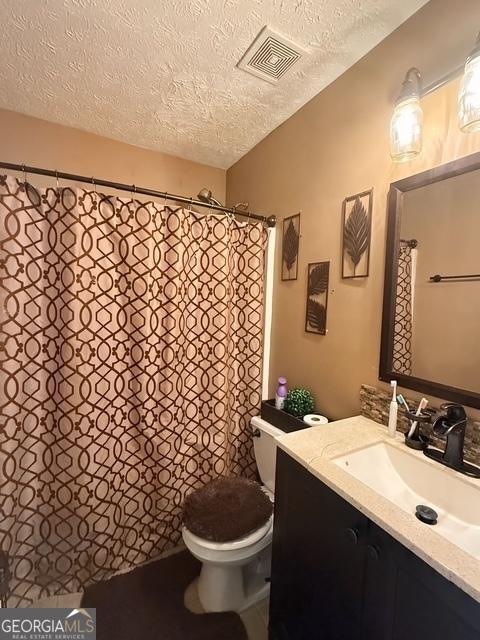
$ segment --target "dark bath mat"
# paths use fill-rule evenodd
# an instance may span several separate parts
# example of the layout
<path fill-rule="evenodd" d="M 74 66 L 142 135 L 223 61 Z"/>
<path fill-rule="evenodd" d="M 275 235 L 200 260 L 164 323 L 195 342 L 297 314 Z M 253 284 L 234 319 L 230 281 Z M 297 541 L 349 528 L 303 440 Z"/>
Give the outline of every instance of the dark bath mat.
<path fill-rule="evenodd" d="M 95 607 L 97 611 L 97 640 L 247 640 L 247 634 L 240 617 L 235 612 L 221 613 L 193 614 L 183 606 L 184 593 L 187 587 L 199 573 L 201 565 L 187 550 L 136 569 L 130 572 L 93 585 L 87 588 L 82 599 L 82 608 Z"/>

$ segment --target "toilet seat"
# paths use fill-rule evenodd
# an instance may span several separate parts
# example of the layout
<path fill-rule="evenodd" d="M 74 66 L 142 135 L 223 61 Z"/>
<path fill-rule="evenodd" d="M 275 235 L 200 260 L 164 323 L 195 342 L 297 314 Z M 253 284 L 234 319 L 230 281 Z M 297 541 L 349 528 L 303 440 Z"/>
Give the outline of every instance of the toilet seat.
<path fill-rule="evenodd" d="M 221 551 L 226 551 L 240 549 L 254 544 L 258 541 L 262 539 L 273 526 L 273 514 L 266 523 L 246 536 L 235 540 L 220 543 L 205 539 L 202 538 L 194 534 L 185 527 L 183 530 L 185 539 L 185 533 L 188 539 L 200 546 L 206 549 Z"/>
<path fill-rule="evenodd" d="M 268 521 L 268 527 L 266 531 L 264 526 L 244 538 L 225 543 L 215 543 L 198 537 L 193 534 L 184 526 L 182 530 L 182 535 L 185 545 L 194 556 L 203 563 L 225 566 L 233 565 L 238 566 L 243 565 L 248 562 L 264 549 L 270 546 L 273 534 L 273 517 Z M 247 544 L 246 540 L 256 540 Z M 240 546 L 232 546 L 240 541 Z"/>

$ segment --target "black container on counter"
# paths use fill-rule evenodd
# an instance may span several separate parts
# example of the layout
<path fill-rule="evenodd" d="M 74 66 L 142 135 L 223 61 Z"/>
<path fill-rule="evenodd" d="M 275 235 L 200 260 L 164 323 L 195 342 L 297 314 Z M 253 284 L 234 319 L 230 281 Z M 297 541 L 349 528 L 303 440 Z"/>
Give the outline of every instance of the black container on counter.
<path fill-rule="evenodd" d="M 304 429 L 310 427 L 303 420 L 301 417 L 296 417 L 283 410 L 277 409 L 275 406 L 275 399 L 269 399 L 261 402 L 261 418 L 278 428 L 288 433 Z M 314 410 L 310 413 L 319 413 L 318 411 Z"/>

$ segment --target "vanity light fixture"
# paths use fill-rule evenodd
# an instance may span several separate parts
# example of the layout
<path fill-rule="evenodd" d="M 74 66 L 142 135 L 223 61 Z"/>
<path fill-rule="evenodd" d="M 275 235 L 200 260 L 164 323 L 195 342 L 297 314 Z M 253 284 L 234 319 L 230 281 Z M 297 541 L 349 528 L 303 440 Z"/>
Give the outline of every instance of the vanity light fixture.
<path fill-rule="evenodd" d="M 473 132 L 480 131 L 480 33 L 479 33 L 474 47 L 467 58 L 465 65 L 464 73 L 460 87 L 458 99 L 458 112 L 460 129 L 464 132 Z"/>
<path fill-rule="evenodd" d="M 404 162 L 410 160 L 421 152 L 423 136 L 423 113 L 420 105 L 421 85 L 421 74 L 417 68 L 410 68 L 403 83 L 401 92 L 396 102 L 390 125 L 390 134 L 391 156 L 395 162 Z"/>
<path fill-rule="evenodd" d="M 396 102 L 390 125 L 390 135 L 391 157 L 396 162 L 408 161 L 420 153 L 422 148 L 423 128 L 423 114 L 420 103 L 421 98 L 439 89 L 463 74 L 458 96 L 458 109 L 459 127 L 464 133 L 480 132 L 480 31 L 473 49 L 468 56 L 465 63 L 451 71 L 435 82 L 423 88 L 420 71 L 416 68 L 410 68 L 405 77 L 400 94 Z"/>

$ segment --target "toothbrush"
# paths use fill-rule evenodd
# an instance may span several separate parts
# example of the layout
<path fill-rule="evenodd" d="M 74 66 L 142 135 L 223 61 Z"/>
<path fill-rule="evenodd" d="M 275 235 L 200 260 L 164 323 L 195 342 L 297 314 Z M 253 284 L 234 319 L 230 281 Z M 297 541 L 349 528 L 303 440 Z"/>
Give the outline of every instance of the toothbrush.
<path fill-rule="evenodd" d="M 396 394 L 397 388 L 397 383 L 394 379 L 390 383 L 393 389 L 393 393 L 392 398 L 390 405 L 389 417 L 388 426 L 388 435 L 394 439 L 397 425 L 398 406 Z"/>
<path fill-rule="evenodd" d="M 403 395 L 402 394 L 398 394 L 397 397 L 397 401 L 400 405 L 404 407 L 404 409 L 408 412 L 410 411 L 409 407 Z"/>
<path fill-rule="evenodd" d="M 415 414 L 417 416 L 419 416 L 424 409 L 425 409 L 428 404 L 428 400 L 426 398 L 422 398 L 418 406 L 417 410 Z M 410 429 L 408 433 L 408 438 L 412 438 L 413 435 L 416 429 L 418 422 L 419 421 L 413 421 Z"/>

